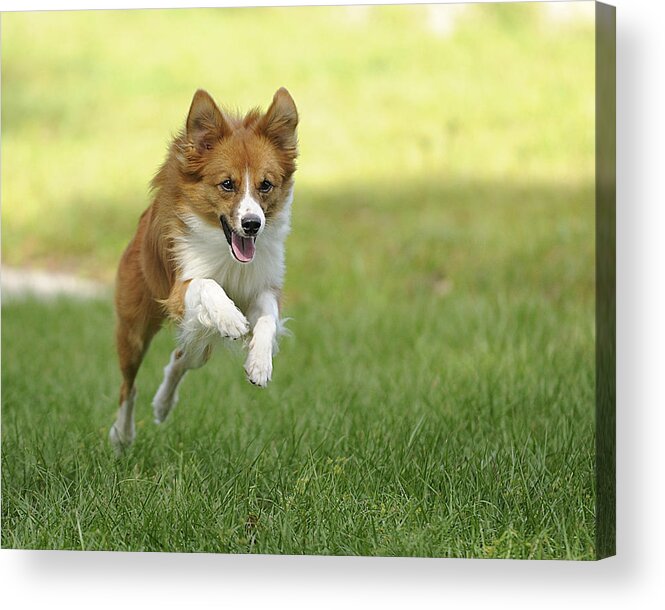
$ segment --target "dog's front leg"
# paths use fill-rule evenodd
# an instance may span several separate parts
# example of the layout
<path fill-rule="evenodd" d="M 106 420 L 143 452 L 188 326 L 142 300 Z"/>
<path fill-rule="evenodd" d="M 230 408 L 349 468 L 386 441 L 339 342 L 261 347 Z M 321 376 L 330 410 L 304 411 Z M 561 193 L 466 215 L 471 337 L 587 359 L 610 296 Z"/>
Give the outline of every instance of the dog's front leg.
<path fill-rule="evenodd" d="M 183 349 L 196 352 L 207 345 L 212 336 L 219 335 L 233 339 L 239 338 L 249 332 L 249 325 L 246 318 L 217 282 L 211 279 L 194 279 L 189 282 L 184 295 L 183 311 L 180 326 L 180 339 Z"/>
<path fill-rule="evenodd" d="M 259 294 L 249 307 L 248 317 L 252 330 L 252 338 L 249 345 L 249 353 L 244 367 L 249 381 L 260 387 L 265 387 L 271 379 L 272 371 L 272 360 L 279 320 L 278 294 L 271 290 L 265 290 Z"/>

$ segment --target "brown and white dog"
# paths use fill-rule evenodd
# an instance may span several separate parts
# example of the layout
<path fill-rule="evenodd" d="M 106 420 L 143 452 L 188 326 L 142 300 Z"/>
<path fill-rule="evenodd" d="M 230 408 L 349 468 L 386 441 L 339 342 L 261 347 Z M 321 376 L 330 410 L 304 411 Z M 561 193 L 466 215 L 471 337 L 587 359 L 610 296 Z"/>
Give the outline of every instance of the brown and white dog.
<path fill-rule="evenodd" d="M 200 90 L 194 94 L 184 130 L 172 141 L 167 158 L 153 180 L 154 200 L 141 217 L 136 234 L 121 258 L 116 282 L 117 349 L 123 378 L 118 416 L 110 431 L 110 440 L 119 450 L 131 443 L 135 436 L 134 422 L 135 378 L 150 342 L 167 317 L 178 324 L 178 345 L 164 371 L 164 378 L 153 400 L 155 421 L 163 422 L 177 401 L 177 387 L 187 370 L 201 367 L 210 356 L 214 343 L 221 337 L 237 339 L 252 332 L 244 368 L 249 382 L 264 388 L 271 379 L 273 353 L 280 326 L 280 297 L 285 269 L 285 240 L 289 231 L 296 155 L 298 114 L 292 96 L 283 87 L 277 91 L 266 114 L 254 109 L 242 118 L 222 112 L 207 92 Z"/>

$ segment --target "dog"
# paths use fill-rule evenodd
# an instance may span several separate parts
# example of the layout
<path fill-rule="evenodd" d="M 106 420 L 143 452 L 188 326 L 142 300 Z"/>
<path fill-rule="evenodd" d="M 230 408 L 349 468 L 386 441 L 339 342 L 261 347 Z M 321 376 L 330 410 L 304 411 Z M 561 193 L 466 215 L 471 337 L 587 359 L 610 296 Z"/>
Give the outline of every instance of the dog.
<path fill-rule="evenodd" d="M 118 414 L 108 436 L 118 451 L 128 447 L 135 439 L 134 408 L 136 397 L 135 378 L 152 339 L 167 318 L 177 324 L 177 342 L 152 403 L 156 423 L 163 422 L 177 402 L 177 388 L 186 372 L 206 364 L 219 338 L 238 339 L 247 336 L 248 349 L 244 369 L 248 380 L 257 387 L 265 387 L 271 379 L 277 337 L 282 329 L 280 302 L 285 270 L 285 241 L 289 231 L 296 165 L 298 113 L 294 101 L 286 89 L 279 88 L 265 114 L 254 108 L 242 117 L 221 110 L 207 91 L 199 90 L 194 94 L 184 129 L 172 140 L 166 159 L 152 181 L 153 202 L 141 216 L 136 233 L 121 257 L 116 278 L 116 344 L 122 378 Z"/>

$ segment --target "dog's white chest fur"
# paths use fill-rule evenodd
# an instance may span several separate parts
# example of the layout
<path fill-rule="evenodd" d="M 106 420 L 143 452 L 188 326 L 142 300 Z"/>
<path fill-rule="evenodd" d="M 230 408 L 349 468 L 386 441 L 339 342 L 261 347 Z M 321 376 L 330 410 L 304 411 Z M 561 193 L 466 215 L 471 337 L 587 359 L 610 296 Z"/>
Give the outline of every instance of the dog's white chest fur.
<path fill-rule="evenodd" d="M 285 273 L 285 241 L 290 229 L 290 211 L 292 198 L 291 194 L 279 214 L 268 223 L 256 242 L 256 252 L 252 262 L 244 264 L 235 260 L 231 252 L 222 228 L 211 227 L 193 214 L 183 218 L 189 232 L 176 243 L 176 256 L 181 280 L 196 279 L 213 279 L 221 286 L 232 301 L 245 313 L 255 297 L 266 289 L 282 287 Z"/>

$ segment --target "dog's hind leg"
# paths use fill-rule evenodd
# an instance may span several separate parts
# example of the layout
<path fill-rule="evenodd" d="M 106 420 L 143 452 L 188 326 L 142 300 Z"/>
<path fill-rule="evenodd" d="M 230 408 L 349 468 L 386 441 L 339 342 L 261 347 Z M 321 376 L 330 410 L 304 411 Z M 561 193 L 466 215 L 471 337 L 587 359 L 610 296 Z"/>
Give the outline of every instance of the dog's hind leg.
<path fill-rule="evenodd" d="M 178 386 L 187 371 L 201 367 L 206 363 L 210 356 L 212 349 L 211 345 L 207 345 L 201 352 L 194 354 L 193 352 L 181 349 L 177 349 L 172 352 L 169 363 L 164 369 L 164 378 L 153 399 L 153 410 L 156 423 L 162 423 L 168 415 L 177 402 L 178 398 Z"/>
<path fill-rule="evenodd" d="M 161 319 L 149 316 L 131 320 L 119 318 L 116 334 L 117 346 L 120 367 L 123 379 L 120 391 L 120 405 L 115 422 L 111 428 L 109 435 L 112 443 L 118 451 L 130 445 L 133 441 L 135 436 L 134 419 L 134 405 L 136 394 L 135 379 L 144 356 L 154 335 L 159 329 L 161 325 Z"/>
<path fill-rule="evenodd" d="M 140 365 L 153 337 L 160 328 L 165 315 L 160 305 L 152 296 L 147 287 L 141 272 L 137 243 L 134 239 L 123 256 L 118 272 L 115 299 L 117 320 L 116 333 L 116 344 L 120 368 L 123 380 L 120 390 L 120 405 L 115 422 L 111 428 L 109 435 L 112 443 L 118 452 L 131 444 L 135 437 L 134 420 L 134 406 L 136 391 L 134 384 Z"/>

